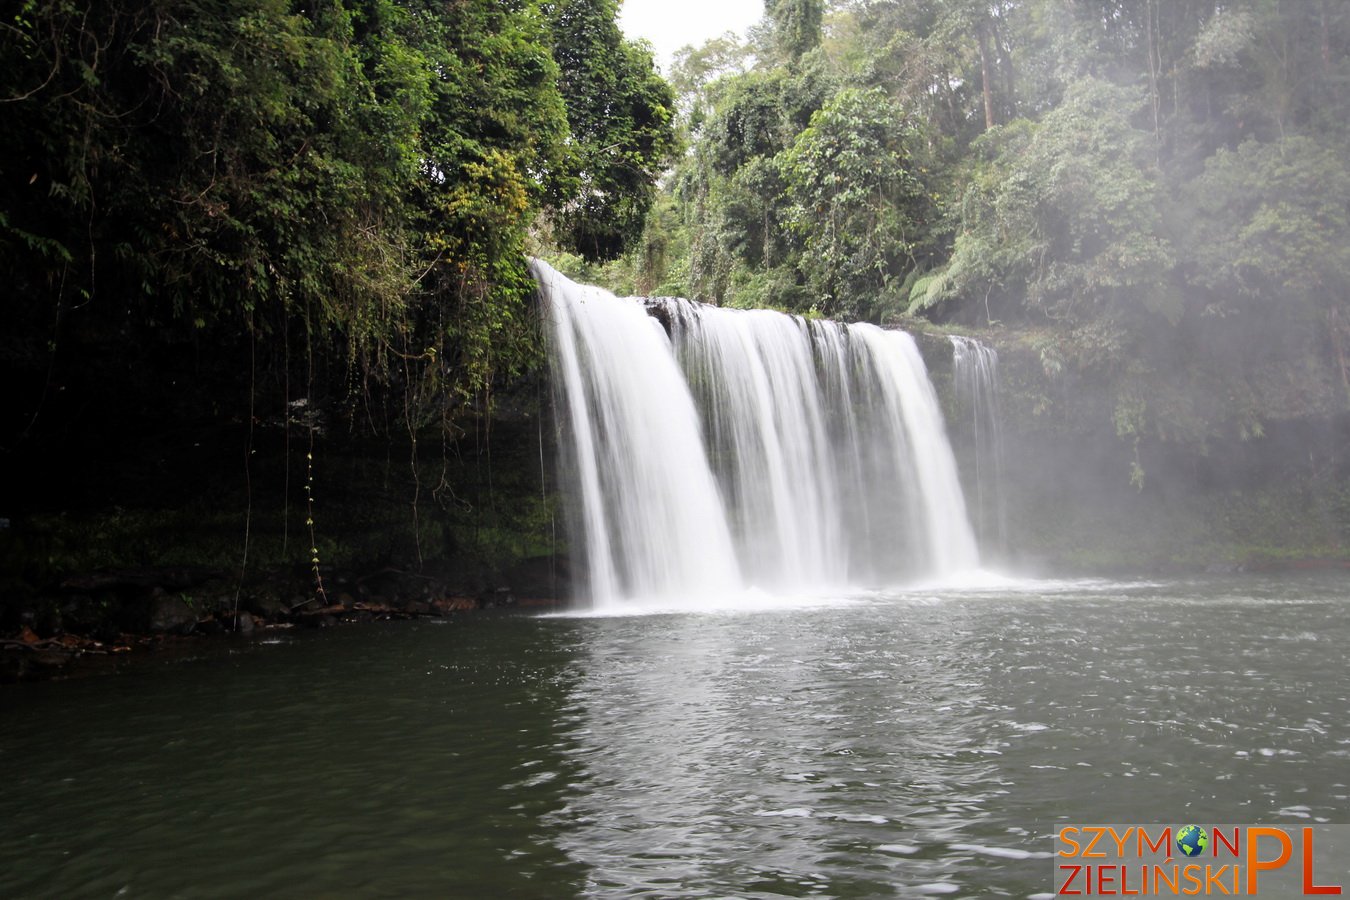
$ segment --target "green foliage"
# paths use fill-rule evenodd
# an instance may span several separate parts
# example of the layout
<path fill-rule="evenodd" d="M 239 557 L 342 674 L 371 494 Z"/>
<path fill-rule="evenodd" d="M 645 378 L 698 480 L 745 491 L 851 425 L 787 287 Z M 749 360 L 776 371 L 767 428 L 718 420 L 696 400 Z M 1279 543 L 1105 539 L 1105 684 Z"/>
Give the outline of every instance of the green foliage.
<path fill-rule="evenodd" d="M 1210 314 L 1238 309 L 1262 297 L 1272 303 L 1308 303 L 1321 307 L 1350 292 L 1350 247 L 1343 238 L 1350 233 L 1350 168 L 1342 154 L 1302 136 L 1271 143 L 1246 141 L 1233 150 L 1220 150 L 1207 161 L 1204 172 L 1190 184 L 1184 207 L 1189 214 L 1186 243 L 1193 262 L 1190 282 L 1214 292 Z"/>
<path fill-rule="evenodd" d="M 954 292 L 968 297 L 986 295 L 995 290 L 1053 318 L 1073 320 L 1133 306 L 1148 306 L 1164 295 L 1162 277 L 1173 260 L 1170 245 L 1161 234 L 1159 182 L 1148 158 L 1146 136 L 1130 126 L 1129 114 L 1140 102 L 1133 92 L 1086 79 L 1069 90 L 1063 103 L 1034 125 L 1019 124 L 1006 136 L 992 132 L 985 144 L 994 152 L 986 170 L 978 165 L 961 209 L 961 229 L 949 266 Z M 1024 293 L 1005 290 L 1010 285 L 1024 286 Z"/>
<path fill-rule="evenodd" d="M 1049 326 L 1041 356 L 1056 369 L 1117 380 L 1119 396 L 1148 397 L 1147 414 L 1123 439 L 1204 445 L 1219 434 L 1256 439 L 1271 416 L 1350 400 L 1350 171 L 1341 158 L 1350 119 L 1350 13 L 1338 4 L 1129 0 L 978 2 L 772 0 L 748 43 L 725 37 L 682 54 L 670 87 L 654 74 L 649 48 L 625 41 L 616 26 L 618 0 L 320 0 L 115 0 L 94 4 L 25 2 L 2 23 L 0 91 L 8 126 L 0 135 L 0 255 L 15 298 L 0 353 L 25 422 L 48 396 L 101 384 L 121 365 L 120 346 L 192 361 L 218 386 L 244 371 L 274 387 L 293 382 L 400 429 L 453 421 L 539 359 L 524 254 L 562 248 L 579 272 L 633 292 L 674 292 L 719 302 L 888 321 L 904 311 L 942 322 Z"/>
<path fill-rule="evenodd" d="M 795 61 L 821 43 L 824 0 L 765 0 L 766 16 L 772 27 L 775 47 L 786 60 Z"/>
<path fill-rule="evenodd" d="M 100 3 L 89 14 L 63 2 L 46 6 L 30 20 L 28 73 L 7 60 L 19 98 L 8 109 L 18 126 L 2 139 L 7 238 L 0 251 L 20 273 L 34 271 L 10 253 L 37 246 L 49 248 L 66 267 L 67 284 L 91 295 L 100 288 L 162 302 L 150 308 L 204 321 L 265 313 L 272 304 L 308 303 L 316 312 L 316 325 L 343 329 L 355 349 L 371 350 L 379 316 L 365 316 L 359 305 L 391 315 L 402 305 L 398 231 L 376 232 L 377 241 L 355 239 L 373 228 L 372 217 L 394 202 L 393 190 L 410 169 L 408 156 L 374 148 L 386 141 L 406 149 L 409 127 L 371 95 L 352 45 L 351 16 L 336 3 L 321 4 L 302 16 L 283 3 L 235 2 L 224 11 L 192 0 Z M 27 290 L 40 291 L 41 268 Z M 384 131 L 366 130 L 384 116 Z M 303 227 L 310 221 L 327 223 L 323 230 Z"/>
<path fill-rule="evenodd" d="M 1113 397 L 1147 398 L 1147 416 L 1126 415 L 1122 440 L 1142 447 L 1130 475 L 1140 484 L 1152 441 L 1183 444 L 1203 452 L 1216 439 L 1259 440 L 1271 418 L 1343 408 L 1350 396 L 1350 194 L 1340 148 L 1350 136 L 1350 11 L 1339 4 L 1128 0 L 998 2 L 886 0 L 830 6 L 817 43 L 814 3 L 775 0 L 747 46 L 723 39 L 686 52 L 675 78 L 689 150 L 669 180 L 668 213 L 648 225 L 643 248 L 621 265 L 625 288 L 661 285 L 701 300 L 888 321 L 905 312 L 939 322 L 1036 328 L 1047 371 L 1111 381 Z M 1108 431 L 1113 405 L 1097 412 Z"/>
<path fill-rule="evenodd" d="M 78 503 L 72 518 L 94 529 L 53 550 L 50 567 L 162 561 L 174 553 L 202 562 L 238 565 L 242 530 L 248 566 L 268 565 L 301 554 L 315 569 L 388 541 L 388 556 L 421 561 L 424 541 L 442 538 L 441 557 L 475 543 L 464 536 L 482 525 L 498 530 L 481 555 L 540 552 L 540 510 L 491 516 L 444 498 L 458 490 L 448 461 L 464 431 L 474 429 L 474 453 L 485 451 L 494 399 L 540 363 L 539 326 L 525 254 L 552 221 L 561 236 L 594 257 L 610 256 L 640 242 L 657 175 L 674 150 L 673 96 L 654 71 L 649 51 L 620 40 L 614 1 L 462 0 L 112 0 L 25 2 L 0 20 L 0 259 L 9 287 L 1 345 L 0 453 L 9 469 L 47 474 L 5 496 L 9 515 Z M 325 469 L 377 437 L 384 471 L 349 473 L 365 493 L 338 507 L 334 490 L 300 479 L 295 447 L 321 443 Z M 382 510 L 361 546 L 333 544 L 367 505 Z M 192 509 L 193 515 L 122 521 L 102 511 L 114 502 L 128 509 Z M 203 476 L 243 480 L 225 495 L 213 496 Z M 390 477 L 390 456 L 412 479 Z M 440 441 L 440 471 L 426 461 Z"/>
<path fill-rule="evenodd" d="M 566 225 L 569 240 L 596 256 L 613 256 L 640 236 L 657 172 L 673 148 L 671 92 L 654 73 L 649 53 L 618 38 L 615 2 L 430 3 L 425 0 L 219 0 L 113 0 L 93 6 L 61 1 L 27 5 L 2 28 L 0 91 L 8 120 L 0 142 L 0 255 L 17 297 L 12 358 L 39 372 L 48 342 L 57 348 L 56 366 L 76 372 L 92 350 L 66 355 L 66 337 L 94 334 L 175 345 L 206 339 L 226 348 L 263 340 L 264 357 L 302 364 L 307 385 L 326 373 L 339 393 L 357 382 L 384 384 L 406 393 L 409 425 L 439 415 L 444 395 L 459 405 L 535 360 L 535 338 L 525 303 L 532 290 L 524 265 L 526 229 L 548 208 Z"/>
<path fill-rule="evenodd" d="M 687 46 L 676 52 L 671 72 L 667 79 L 675 94 L 683 125 L 687 133 L 698 133 L 710 112 L 711 99 L 709 95 L 711 86 L 722 78 L 744 71 L 752 62 L 751 48 L 734 34 L 729 32 L 698 47 Z"/>
<path fill-rule="evenodd" d="M 650 49 L 624 40 L 616 23 L 618 0 L 556 0 L 549 11 L 561 87 L 570 126 L 572 155 L 555 185 L 552 199 L 558 227 L 556 237 L 565 248 L 597 261 L 614 259 L 638 239 L 655 194 L 656 179 L 676 151 L 674 126 L 675 100 L 671 88 L 654 71 Z"/>
<path fill-rule="evenodd" d="M 685 260 L 670 263 L 685 272 L 684 285 L 689 296 L 739 305 L 765 305 L 806 310 L 815 301 L 795 265 L 800 243 L 787 225 L 788 209 L 781 155 L 834 90 L 833 77 L 820 53 L 810 53 L 790 70 L 780 69 L 730 74 L 707 85 L 704 101 L 684 101 L 687 108 L 700 110 L 693 150 L 679 165 L 671 182 L 683 237 L 673 242 L 688 247 Z"/>
<path fill-rule="evenodd" d="M 918 140 L 915 127 L 880 89 L 840 91 L 817 113 L 780 159 L 788 197 L 787 224 L 800 238 L 803 247 L 799 266 L 822 314 L 853 317 L 866 316 L 896 293 L 903 278 L 915 265 L 914 252 L 930 216 L 929 201 L 907 147 Z"/>

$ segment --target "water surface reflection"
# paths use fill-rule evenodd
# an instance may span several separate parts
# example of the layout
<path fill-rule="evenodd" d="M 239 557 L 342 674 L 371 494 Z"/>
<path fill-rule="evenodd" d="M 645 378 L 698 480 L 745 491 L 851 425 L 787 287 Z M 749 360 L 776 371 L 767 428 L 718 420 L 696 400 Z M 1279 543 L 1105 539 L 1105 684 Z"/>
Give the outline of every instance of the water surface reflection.
<path fill-rule="evenodd" d="M 786 608 L 602 618 L 467 617 L 447 623 L 339 630 L 274 645 L 236 644 L 226 654 L 79 683 L 17 686 L 0 691 L 0 897 L 784 897 L 1038 896 L 1051 889 L 1050 835 L 1057 823 L 1181 821 L 1288 824 L 1350 821 L 1350 677 L 1343 649 L 1350 641 L 1350 595 L 1343 578 L 1243 579 L 1167 583 L 1076 582 L 935 586 Z"/>
<path fill-rule="evenodd" d="M 598 896 L 916 896 L 934 893 L 1029 896 L 1049 889 L 1049 835 L 1061 821 L 1339 821 L 1349 809 L 1344 781 L 1350 677 L 1330 641 L 1346 635 L 1344 586 L 1311 580 L 1298 591 L 1249 579 L 1242 585 L 1072 582 L 1017 589 L 924 590 L 873 596 L 848 607 L 573 621 L 578 657 L 563 734 L 582 772 L 555 820 L 560 847 L 589 871 L 588 892 Z"/>

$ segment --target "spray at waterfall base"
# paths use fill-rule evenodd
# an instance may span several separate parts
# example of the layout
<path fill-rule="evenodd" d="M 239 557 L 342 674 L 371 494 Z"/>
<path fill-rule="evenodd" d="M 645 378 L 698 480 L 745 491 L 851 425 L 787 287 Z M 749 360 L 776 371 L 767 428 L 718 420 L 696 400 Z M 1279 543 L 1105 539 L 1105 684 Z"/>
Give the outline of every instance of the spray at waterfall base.
<path fill-rule="evenodd" d="M 1062 825 L 1055 833 L 1054 883 L 1056 896 L 1246 896 L 1287 897 L 1341 895 L 1350 881 L 1350 825 L 1284 826 L 1250 825 Z"/>

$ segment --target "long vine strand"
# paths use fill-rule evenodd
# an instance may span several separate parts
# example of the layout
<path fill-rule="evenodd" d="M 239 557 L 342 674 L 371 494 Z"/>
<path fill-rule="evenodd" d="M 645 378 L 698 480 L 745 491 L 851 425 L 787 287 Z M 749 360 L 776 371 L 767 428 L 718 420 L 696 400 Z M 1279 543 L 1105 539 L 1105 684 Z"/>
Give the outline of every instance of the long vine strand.
<path fill-rule="evenodd" d="M 320 568 L 320 560 L 315 529 L 314 508 L 314 427 L 309 428 L 309 447 L 306 455 L 307 459 L 305 491 L 307 512 L 306 523 L 311 540 L 311 559 L 316 595 L 327 606 L 328 602 Z"/>

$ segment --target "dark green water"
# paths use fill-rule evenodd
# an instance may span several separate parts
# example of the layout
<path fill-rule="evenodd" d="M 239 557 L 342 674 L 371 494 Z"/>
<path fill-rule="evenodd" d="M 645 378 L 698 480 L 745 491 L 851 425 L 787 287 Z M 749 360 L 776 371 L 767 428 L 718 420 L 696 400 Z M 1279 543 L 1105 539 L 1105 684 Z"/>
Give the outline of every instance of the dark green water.
<path fill-rule="evenodd" d="M 1344 576 L 1272 580 L 1253 577 L 1147 584 L 1053 583 L 983 591 L 913 591 L 796 608 L 604 618 L 461 617 L 450 622 L 342 628 L 85 681 L 0 688 L 0 897 L 782 897 L 1034 896 L 1052 891 L 1051 834 L 1056 824 L 1098 822 L 1350 823 L 1350 584 Z"/>

